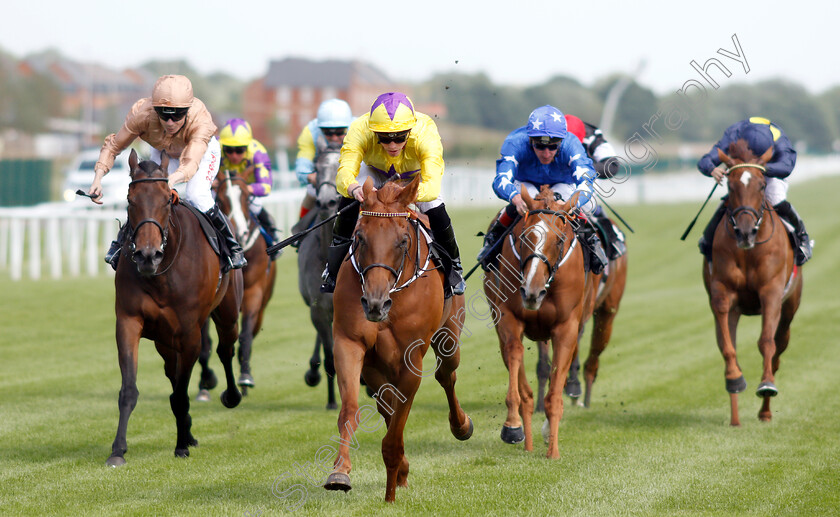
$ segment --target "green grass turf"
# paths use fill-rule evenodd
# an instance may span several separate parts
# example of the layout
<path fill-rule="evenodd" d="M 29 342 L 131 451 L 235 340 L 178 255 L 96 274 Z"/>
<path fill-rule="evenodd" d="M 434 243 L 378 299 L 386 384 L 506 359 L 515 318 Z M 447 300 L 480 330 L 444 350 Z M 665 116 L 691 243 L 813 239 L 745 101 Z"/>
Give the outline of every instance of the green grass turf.
<path fill-rule="evenodd" d="M 619 207 L 637 231 L 628 235 L 630 273 L 612 341 L 603 356 L 590 410 L 568 405 L 561 423 L 560 461 L 547 461 L 539 430 L 543 417 L 535 418 L 535 452 L 500 442 L 507 377 L 493 329 L 475 316 L 468 319 L 456 392 L 476 426 L 472 439 L 460 443 L 448 433 L 446 397 L 431 377 L 422 383 L 406 428 L 406 452 L 411 465 L 408 489 L 398 489 L 395 505 L 384 504 L 385 471 L 379 451 L 383 430 L 357 434 L 359 449 L 353 453 L 352 492 L 327 492 L 309 483 L 298 471 L 311 469 L 317 453 L 336 433 L 337 411 L 326 411 L 325 385 L 310 389 L 303 384 L 314 336 L 296 286 L 296 262 L 293 250 L 280 259 L 280 275 L 262 332 L 255 341 L 253 374 L 258 385 L 234 411 L 222 407 L 215 389 L 212 403 L 192 403 L 193 433 L 200 443 L 188 459 L 174 458 L 175 427 L 168 403 L 170 388 L 153 345 L 141 343 L 138 404 L 128 426 L 127 466 L 114 470 L 104 466 L 117 425 L 117 398 L 120 382 L 114 337 L 113 282 L 106 278 L 0 282 L 0 472 L 0 515 L 277 515 L 287 513 L 301 495 L 300 515 L 836 515 L 840 504 L 840 401 L 835 390 L 840 364 L 837 257 L 840 250 L 835 198 L 840 177 L 793 186 L 790 196 L 817 241 L 816 256 L 806 267 L 803 301 L 793 325 L 792 339 L 776 378 L 780 394 L 772 401 L 773 423 L 757 421 L 760 400 L 752 394 L 760 378 L 759 318 L 741 318 L 739 360 L 749 385 L 740 398 L 742 428 L 730 429 L 722 360 L 714 340 L 713 322 L 701 281 L 696 240 L 712 210 L 708 208 L 686 243 L 677 240 L 700 203 Z M 451 210 L 467 267 L 481 243 L 473 234 L 485 227 L 494 209 Z M 536 347 L 527 342 L 528 375 L 535 382 Z M 468 295 L 480 291 L 480 274 L 469 280 Z"/>

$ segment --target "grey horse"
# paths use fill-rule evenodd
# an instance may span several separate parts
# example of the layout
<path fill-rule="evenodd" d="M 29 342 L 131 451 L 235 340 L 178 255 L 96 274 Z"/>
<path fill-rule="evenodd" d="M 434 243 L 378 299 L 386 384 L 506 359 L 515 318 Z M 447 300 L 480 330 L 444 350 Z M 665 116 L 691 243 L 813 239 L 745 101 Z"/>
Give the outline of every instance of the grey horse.
<path fill-rule="evenodd" d="M 333 293 L 321 293 L 320 288 L 322 281 L 321 275 L 325 268 L 328 248 L 332 239 L 332 223 L 326 223 L 318 230 L 311 232 L 304 237 L 299 246 L 298 253 L 299 289 L 305 303 L 309 306 L 311 320 L 317 332 L 315 346 L 310 362 L 310 368 L 305 375 L 305 382 L 310 386 L 316 386 L 320 381 L 319 365 L 321 364 L 320 349 L 323 348 L 324 360 L 324 369 L 327 375 L 328 409 L 337 409 L 335 394 L 335 372 L 333 360 L 333 337 L 332 333 L 333 311 Z M 315 162 L 316 176 L 316 210 L 315 224 L 335 214 L 340 196 L 336 190 L 335 180 L 339 162 L 339 148 L 326 147 L 319 154 Z"/>

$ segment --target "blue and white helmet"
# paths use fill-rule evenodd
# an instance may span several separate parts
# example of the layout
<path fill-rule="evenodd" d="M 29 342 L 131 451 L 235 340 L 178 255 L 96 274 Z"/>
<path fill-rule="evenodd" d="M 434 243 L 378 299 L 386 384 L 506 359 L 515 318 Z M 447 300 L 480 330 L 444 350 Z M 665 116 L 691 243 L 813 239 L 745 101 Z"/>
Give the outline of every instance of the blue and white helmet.
<path fill-rule="evenodd" d="M 527 136 L 554 141 L 565 138 L 567 134 L 566 120 L 562 112 L 558 109 L 550 105 L 547 105 L 534 109 L 529 116 L 527 127 Z"/>
<path fill-rule="evenodd" d="M 326 128 L 345 128 L 349 126 L 353 119 L 351 108 L 347 102 L 339 99 L 330 99 L 321 103 L 317 112 L 317 123 L 319 127 Z"/>

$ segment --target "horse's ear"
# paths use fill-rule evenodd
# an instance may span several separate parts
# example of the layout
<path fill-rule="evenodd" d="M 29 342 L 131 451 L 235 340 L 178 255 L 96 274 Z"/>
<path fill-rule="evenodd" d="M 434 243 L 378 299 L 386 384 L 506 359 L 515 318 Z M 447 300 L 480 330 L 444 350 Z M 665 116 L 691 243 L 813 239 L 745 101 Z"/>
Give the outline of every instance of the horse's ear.
<path fill-rule="evenodd" d="M 366 202 L 372 193 L 374 188 L 372 179 L 369 175 L 362 186 L 364 198 Z"/>
<path fill-rule="evenodd" d="M 534 210 L 538 208 L 537 203 L 530 195 L 528 191 L 525 186 L 521 186 L 520 193 L 522 198 L 529 210 Z"/>
<path fill-rule="evenodd" d="M 726 164 L 728 167 L 732 167 L 735 164 L 733 159 L 725 153 L 720 149 L 718 149 L 718 156 L 721 162 Z"/>
<path fill-rule="evenodd" d="M 764 165 L 772 159 L 774 152 L 774 147 L 772 146 L 763 154 L 759 159 L 759 164 L 763 166 Z"/>
<path fill-rule="evenodd" d="M 129 169 L 131 174 L 133 175 L 133 173 L 138 164 L 138 157 L 136 151 L 133 149 L 131 149 L 129 157 Z"/>
<path fill-rule="evenodd" d="M 168 174 L 169 157 L 167 153 L 165 151 L 161 151 L 161 156 L 160 167 L 164 172 Z"/>
<path fill-rule="evenodd" d="M 415 202 L 417 197 L 417 193 L 422 179 L 420 174 L 415 174 L 411 181 L 406 185 L 400 193 L 397 199 L 400 203 L 407 206 L 408 205 Z"/>
<path fill-rule="evenodd" d="M 562 211 L 568 214 L 571 214 L 573 210 L 577 207 L 578 203 L 579 196 L 581 195 L 581 190 L 576 190 L 570 198 L 568 202 L 564 203 L 563 208 L 562 206 Z"/>

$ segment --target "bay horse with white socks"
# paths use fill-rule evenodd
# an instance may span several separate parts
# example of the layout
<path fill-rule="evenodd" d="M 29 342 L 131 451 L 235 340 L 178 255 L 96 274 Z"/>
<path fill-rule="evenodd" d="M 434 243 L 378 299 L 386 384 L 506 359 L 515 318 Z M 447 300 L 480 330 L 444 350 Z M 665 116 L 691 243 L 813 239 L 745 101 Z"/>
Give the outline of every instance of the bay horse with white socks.
<path fill-rule="evenodd" d="M 459 338 L 465 314 L 463 294 L 444 299 L 444 275 L 432 262 L 428 235 L 413 218 L 409 205 L 415 201 L 420 181 L 419 173 L 404 188 L 390 181 L 377 191 L 368 177 L 363 186 L 364 201 L 349 257 L 340 268 L 333 298 L 335 363 L 341 402 L 338 424 L 341 444 L 331 473 L 324 486 L 329 490 L 351 490 L 349 444 L 354 443 L 354 432 L 368 420 L 374 408 L 358 405 L 360 373 L 367 385 L 376 392 L 377 408 L 388 428 L 382 442 L 382 455 L 386 468 L 386 502 L 394 502 L 396 486 L 406 487 L 409 465 L 404 453 L 403 433 L 413 400 L 422 379 L 432 373 L 422 371 L 423 357 L 431 344 L 436 356 L 435 377 L 445 391 L 449 406 L 450 431 L 459 440 L 467 440 L 473 433 L 472 421 L 462 409 L 455 394 L 456 370 L 460 360 Z"/>
<path fill-rule="evenodd" d="M 164 370 L 172 385 L 171 408 L 176 420 L 177 432 L 175 456 L 189 457 L 189 447 L 198 443 L 191 433 L 188 388 L 191 372 L 200 352 L 202 325 L 212 316 L 219 336 L 218 355 L 224 367 L 228 389 L 221 394 L 222 404 L 231 409 L 242 400 L 233 377 L 232 359 L 238 332 L 238 318 L 243 289 L 241 272 L 235 270 L 222 274 L 219 258 L 205 237 L 196 215 L 178 203 L 177 195 L 167 185 L 168 157 L 163 153 L 160 165 L 151 161 L 138 162 L 137 153 L 132 149 L 129 159 L 131 179 L 128 194 L 128 221 L 130 232 L 120 253 L 125 255 L 119 262 L 115 278 L 116 337 L 122 381 L 119 397 L 119 423 L 111 454 L 106 464 L 113 467 L 125 464 L 127 423 L 138 399 L 137 382 L 138 350 L 141 337 L 154 341 L 157 350 L 164 360 Z"/>
<path fill-rule="evenodd" d="M 793 248 L 781 219 L 765 200 L 765 165 L 772 157 L 773 147 L 757 158 L 742 139 L 730 145 L 729 156 L 719 149 L 719 157 L 728 167 L 729 199 L 725 217 L 720 221 L 714 236 L 711 264 L 704 257 L 702 275 L 715 321 L 717 343 L 725 362 L 726 389 L 730 394 L 730 425 L 739 427 L 738 394 L 748 387 L 736 358 L 736 328 L 741 315 L 762 315 L 762 327 L 758 348 L 763 357 L 762 377 L 755 394 L 764 400 L 758 415 L 761 421 L 771 421 L 770 398 L 778 394 L 774 374 L 778 370 L 780 357 L 789 344 L 791 323 L 800 303 L 803 283 L 801 266 L 794 265 Z"/>
<path fill-rule="evenodd" d="M 588 283 L 599 281 L 600 275 L 587 274 L 584 269 L 584 257 L 571 220 L 580 192 L 574 193 L 568 203 L 557 202 L 553 191 L 547 185 L 543 185 L 538 196 L 532 199 L 525 188 L 521 188 L 521 195 L 529 210 L 514 226 L 504 243 L 497 268 L 491 268 L 484 277 L 484 290 L 494 314 L 495 325 L 503 358 L 509 373 L 509 384 L 506 398 L 507 412 L 501 435 L 506 443 L 524 443 L 525 451 L 533 451 L 533 443 L 531 419 L 534 408 L 533 392 L 526 377 L 523 360 L 524 351 L 522 335 L 535 341 L 551 339 L 553 349 L 549 389 L 544 401 L 545 411 L 548 422 L 548 458 L 559 459 L 558 430 L 563 411 L 562 391 L 577 345 L 577 340 L 585 313 L 591 313 L 595 296 L 587 296 Z"/>

